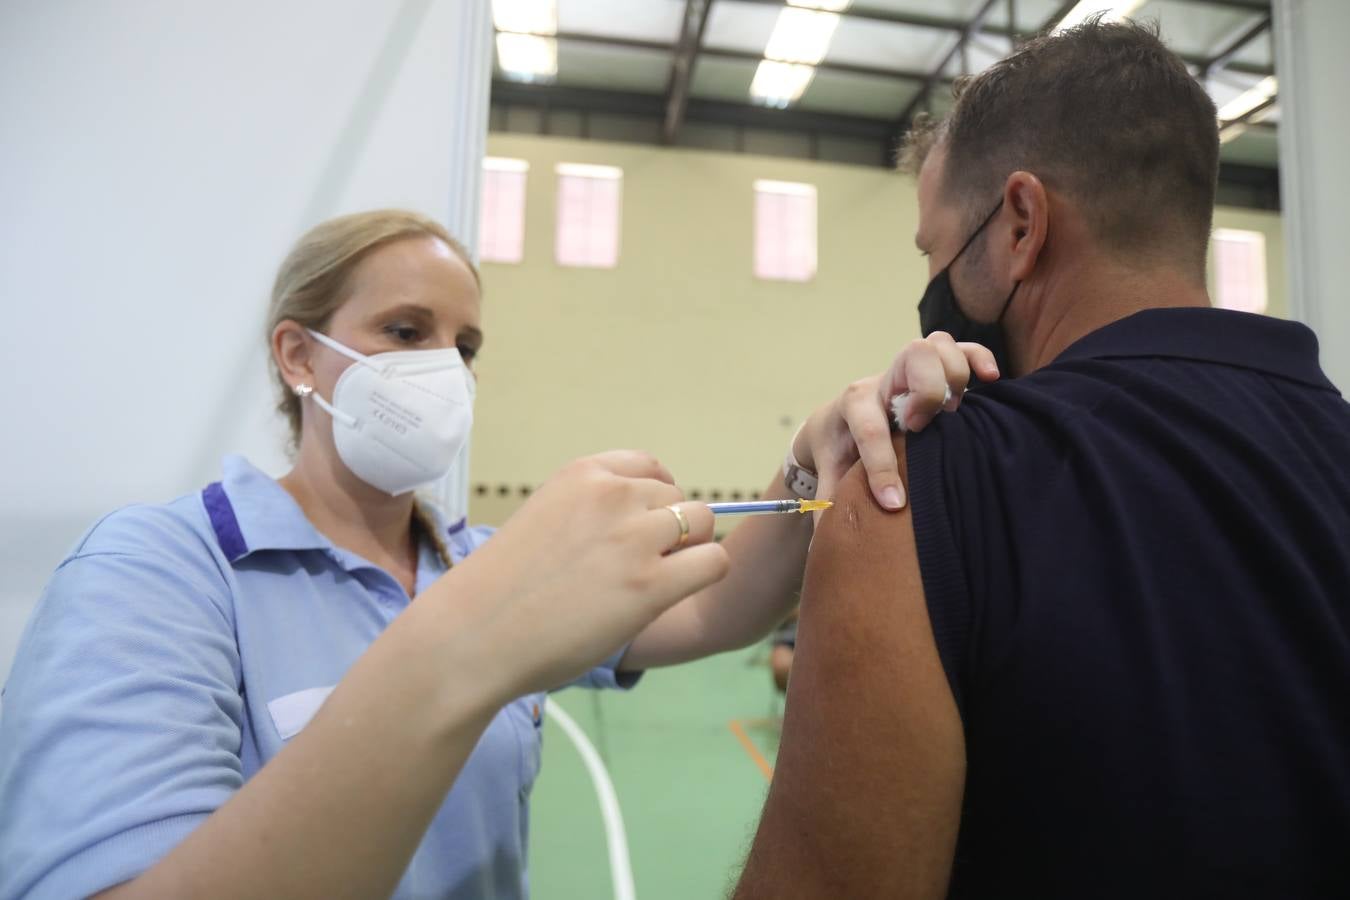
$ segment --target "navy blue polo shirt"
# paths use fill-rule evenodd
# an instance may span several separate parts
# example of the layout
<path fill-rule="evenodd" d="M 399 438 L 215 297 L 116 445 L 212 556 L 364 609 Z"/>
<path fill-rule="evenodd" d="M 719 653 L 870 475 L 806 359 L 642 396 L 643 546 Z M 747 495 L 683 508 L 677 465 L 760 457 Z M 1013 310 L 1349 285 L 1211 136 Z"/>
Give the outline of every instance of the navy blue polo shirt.
<path fill-rule="evenodd" d="M 1084 336 L 1041 371 L 970 392 L 960 409 L 907 441 L 908 475 L 920 566 L 935 637 L 962 715 L 968 754 L 966 797 L 952 885 L 952 896 L 1123 897 L 1160 896 L 1350 896 L 1350 406 L 1320 371 L 1315 335 L 1301 324 L 1213 309 L 1152 309 Z"/>

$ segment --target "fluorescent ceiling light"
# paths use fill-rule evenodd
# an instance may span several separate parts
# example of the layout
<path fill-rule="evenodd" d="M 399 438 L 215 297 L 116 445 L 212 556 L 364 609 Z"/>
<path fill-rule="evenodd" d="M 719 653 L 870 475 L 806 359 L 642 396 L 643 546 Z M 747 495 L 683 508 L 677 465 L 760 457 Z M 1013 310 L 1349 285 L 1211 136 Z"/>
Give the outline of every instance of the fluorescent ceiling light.
<path fill-rule="evenodd" d="M 1225 144 L 1239 137 L 1247 131 L 1247 126 L 1238 124 L 1219 129 L 1219 137 L 1221 144 Z"/>
<path fill-rule="evenodd" d="M 555 168 L 556 174 L 591 178 L 615 180 L 621 179 L 623 173 L 621 168 L 613 166 L 570 163 L 558 163 Z"/>
<path fill-rule="evenodd" d="M 557 31 L 557 11 L 556 0 L 493 0 L 492 5 L 494 23 L 497 31 L 547 35 L 555 35 Z"/>
<path fill-rule="evenodd" d="M 1146 0 L 1088 0 L 1080 0 L 1060 21 L 1052 32 L 1056 33 L 1076 26 L 1098 13 L 1105 13 L 1102 17 L 1102 22 L 1114 22 L 1127 18 L 1146 2 Z"/>
<path fill-rule="evenodd" d="M 527 160 L 513 158 L 485 157 L 483 161 L 483 168 L 490 171 L 513 172 L 528 172 L 529 164 Z"/>
<path fill-rule="evenodd" d="M 820 10 L 831 12 L 841 12 L 849 7 L 851 0 L 787 0 L 788 6 Z"/>
<path fill-rule="evenodd" d="M 526 34 L 499 32 L 496 37 L 496 43 L 498 63 L 507 75 L 515 80 L 528 82 L 553 79 L 557 73 L 557 47 L 555 38 Z"/>
<path fill-rule="evenodd" d="M 780 12 L 765 51 L 766 59 L 790 63 L 817 64 L 823 59 L 839 21 L 838 14 L 785 6 Z"/>
<path fill-rule="evenodd" d="M 752 98 L 770 107 L 783 108 L 799 99 L 809 85 L 814 76 L 815 70 L 814 66 L 767 60 L 760 61 L 750 89 Z"/>
<path fill-rule="evenodd" d="M 1278 87 L 1277 77 L 1272 75 L 1265 78 L 1249 89 L 1224 105 L 1218 112 L 1218 117 L 1221 122 L 1228 122 L 1243 117 L 1262 104 L 1276 96 Z"/>

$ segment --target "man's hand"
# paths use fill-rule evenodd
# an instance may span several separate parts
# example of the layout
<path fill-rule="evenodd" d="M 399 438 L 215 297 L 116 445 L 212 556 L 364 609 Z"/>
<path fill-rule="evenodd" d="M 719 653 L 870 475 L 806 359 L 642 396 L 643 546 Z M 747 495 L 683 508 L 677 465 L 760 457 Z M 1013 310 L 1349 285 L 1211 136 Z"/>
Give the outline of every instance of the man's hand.
<path fill-rule="evenodd" d="M 818 498 L 831 498 L 841 477 L 860 458 L 866 471 L 871 494 L 883 508 L 894 511 L 904 507 L 905 495 L 892 442 L 890 412 L 893 399 L 907 394 L 904 429 L 915 432 L 922 430 L 939 412 L 956 410 L 973 373 L 982 381 L 994 381 L 1000 376 L 992 352 L 978 343 L 957 343 L 947 332 L 936 332 L 924 339 L 916 339 L 904 348 L 886 372 L 850 384 L 838 398 L 811 414 L 796 437 L 792 450 L 800 465 L 818 473 Z"/>

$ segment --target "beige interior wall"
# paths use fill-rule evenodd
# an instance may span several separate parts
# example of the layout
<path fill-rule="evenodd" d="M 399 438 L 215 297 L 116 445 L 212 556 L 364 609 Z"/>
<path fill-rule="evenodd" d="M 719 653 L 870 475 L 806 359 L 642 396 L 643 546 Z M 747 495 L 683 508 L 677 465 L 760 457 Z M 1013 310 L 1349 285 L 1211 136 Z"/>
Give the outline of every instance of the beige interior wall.
<path fill-rule="evenodd" d="M 490 134 L 489 154 L 529 160 L 525 261 L 519 265 L 484 264 L 485 332 L 473 452 L 472 482 L 492 485 L 534 485 L 570 458 L 619 445 L 651 450 L 667 464 L 687 491 L 753 492 L 767 486 L 799 421 L 849 381 L 886 365 L 894 351 L 917 333 L 916 305 L 927 271 L 911 245 L 915 218 L 907 180 L 886 170 L 794 160 L 568 139 Z M 553 262 L 555 167 L 558 162 L 603 163 L 624 168 L 620 264 L 613 270 L 568 269 Z M 819 275 L 808 284 L 758 281 L 752 274 L 753 181 L 758 178 L 811 182 L 819 189 Z M 471 498 L 476 519 L 491 520 L 501 503 L 494 496 Z"/>
<path fill-rule="evenodd" d="M 494 133 L 489 135 L 488 153 L 529 161 L 524 260 L 520 265 L 484 264 L 485 329 L 472 460 L 472 482 L 490 491 L 470 498 L 475 521 L 499 522 L 520 503 L 520 488 L 536 485 L 569 459 L 616 446 L 651 450 L 669 466 L 686 492 L 751 493 L 767 486 L 799 421 L 852 380 L 881 369 L 918 330 L 916 307 L 927 278 L 927 266 L 914 249 L 915 206 L 912 180 L 882 169 L 747 155 L 571 139 Z M 556 162 L 612 164 L 624 170 L 620 263 L 615 270 L 562 268 L 553 261 Z M 759 281 L 752 274 L 753 181 L 759 178 L 809 182 L 818 188 L 819 274 L 808 284 Z M 1268 235 L 1272 312 L 1285 313 L 1279 215 L 1220 209 L 1217 226 L 1258 228 Z"/>

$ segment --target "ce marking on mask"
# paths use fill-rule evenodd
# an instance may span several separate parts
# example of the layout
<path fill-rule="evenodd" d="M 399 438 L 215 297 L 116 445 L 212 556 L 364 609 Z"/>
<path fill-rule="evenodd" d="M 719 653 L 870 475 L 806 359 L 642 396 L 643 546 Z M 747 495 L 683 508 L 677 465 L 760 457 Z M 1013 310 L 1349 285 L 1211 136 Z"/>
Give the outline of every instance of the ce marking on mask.
<path fill-rule="evenodd" d="M 422 424 L 422 420 L 420 416 L 380 393 L 376 392 L 371 395 L 372 410 L 371 417 L 393 431 L 399 434 L 405 434 L 412 430 L 419 430 Z"/>

